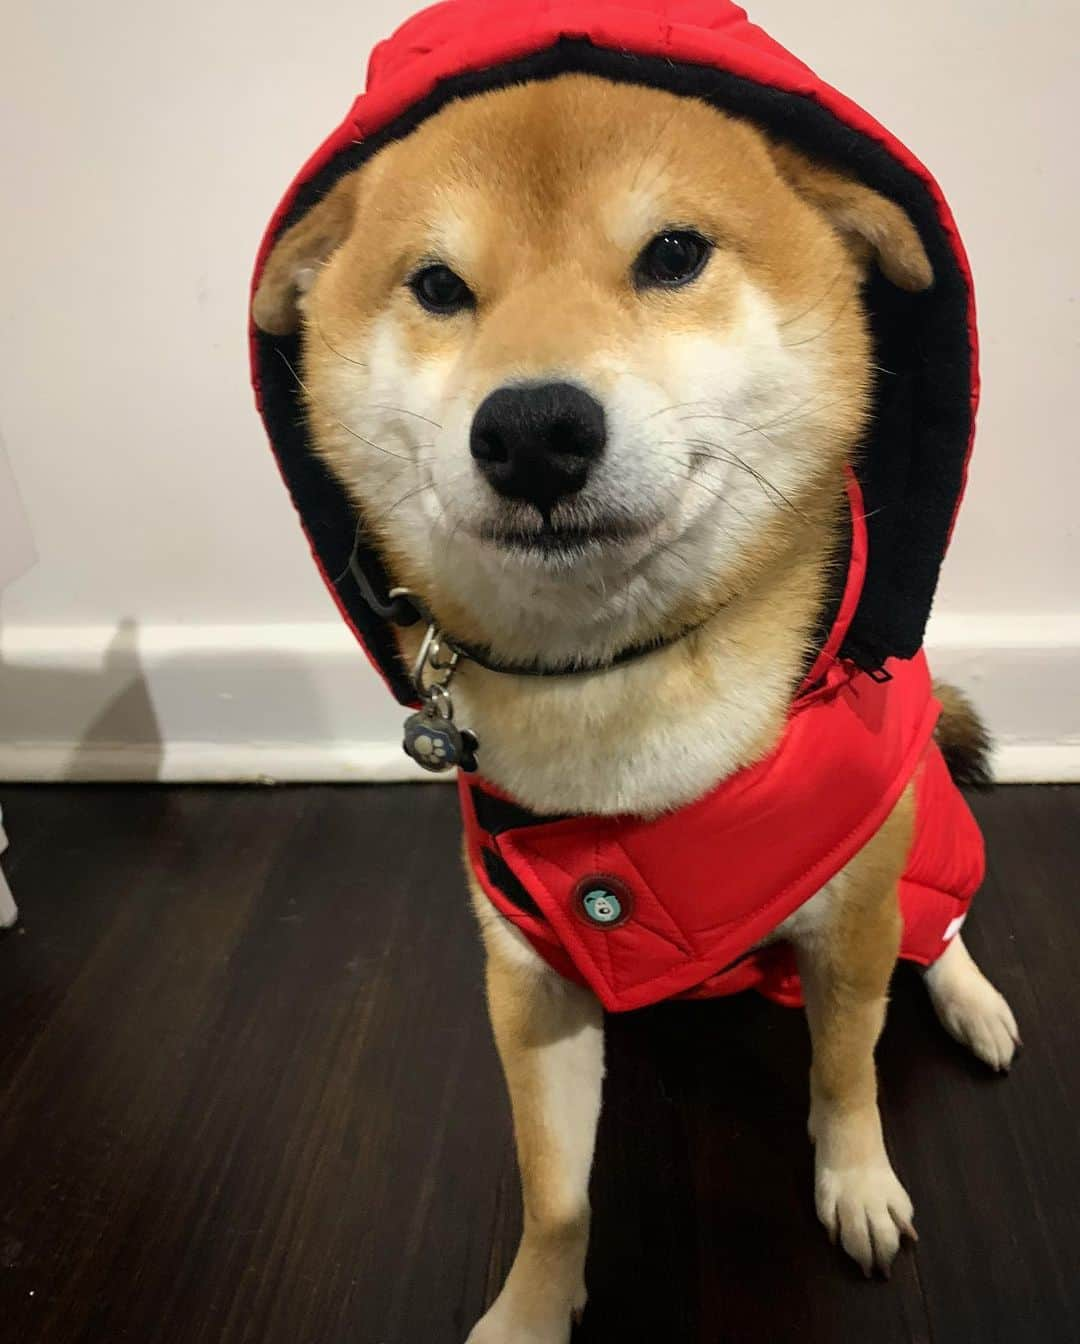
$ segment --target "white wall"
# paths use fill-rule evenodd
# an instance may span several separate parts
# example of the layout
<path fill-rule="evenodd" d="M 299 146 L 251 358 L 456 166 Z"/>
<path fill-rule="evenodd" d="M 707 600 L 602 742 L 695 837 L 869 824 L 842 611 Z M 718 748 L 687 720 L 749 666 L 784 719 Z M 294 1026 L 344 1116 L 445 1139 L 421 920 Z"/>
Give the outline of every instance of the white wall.
<path fill-rule="evenodd" d="M 345 636 L 316 575 L 267 452 L 248 391 L 244 341 L 246 290 L 252 255 L 270 211 L 295 168 L 343 112 L 362 82 L 369 47 L 413 7 L 397 0 L 221 0 L 217 3 L 38 0 L 9 14 L 0 61 L 5 107 L 0 123 L 12 191 L 3 220 L 4 301 L 0 310 L 0 421 L 40 560 L 0 597 L 0 774 L 341 774 L 398 770 L 394 709 Z M 907 140 L 942 179 L 966 237 L 978 281 L 985 355 L 985 401 L 972 485 L 940 597 L 934 639 L 940 663 L 974 686 L 1010 747 L 1006 769 L 1020 776 L 1080 771 L 1077 497 L 1080 485 L 1074 411 L 1078 281 L 1073 79 L 1080 21 L 1071 0 L 1007 6 L 1000 0 L 911 0 L 901 8 L 881 0 L 759 0 L 754 17 Z"/>

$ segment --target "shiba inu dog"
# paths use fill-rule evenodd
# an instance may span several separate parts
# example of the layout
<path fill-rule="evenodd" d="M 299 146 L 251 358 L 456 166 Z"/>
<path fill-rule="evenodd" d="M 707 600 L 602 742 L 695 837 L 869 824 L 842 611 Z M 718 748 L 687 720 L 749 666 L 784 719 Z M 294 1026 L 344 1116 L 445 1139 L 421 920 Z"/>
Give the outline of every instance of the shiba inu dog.
<path fill-rule="evenodd" d="M 821 619 L 848 543 L 851 470 L 875 412 L 875 356 L 866 286 L 871 271 L 900 295 L 922 295 L 935 283 L 934 266 L 915 223 L 896 201 L 740 115 L 664 89 L 569 72 L 452 100 L 340 178 L 273 240 L 254 295 L 254 320 L 265 334 L 300 332 L 298 377 L 311 447 L 347 493 L 373 549 L 396 587 L 417 595 L 459 646 L 485 652 L 454 670 L 454 713 L 480 740 L 479 765 L 489 794 L 533 818 L 668 819 L 770 757 L 784 737 L 822 642 Z M 888 1270 L 904 1236 L 914 1236 L 912 1202 L 889 1162 L 883 1140 L 873 1058 L 903 931 L 898 892 L 918 821 L 914 775 L 866 840 L 818 889 L 753 942 L 753 954 L 793 948 L 813 1044 L 809 1118 L 820 1221 L 867 1272 Z M 603 1010 L 596 992 L 559 971 L 492 896 L 471 862 L 468 875 L 487 953 L 490 1015 L 511 1096 L 526 1215 L 520 1249 L 502 1293 L 469 1338 L 475 1344 L 559 1344 L 584 1306 L 589 1177 L 603 1072 Z M 994 1069 L 1008 1069 L 1019 1037 L 1010 1010 L 953 931 L 924 978 L 942 1024 Z M 963 699 L 949 692 L 936 735 L 949 761 L 971 768 L 983 747 L 981 728 Z M 625 916 L 626 877 L 585 892 L 578 923 L 599 940 Z M 826 811 L 848 785 L 842 774 L 822 783 L 815 805 Z M 420 627 L 397 632 L 406 665 L 420 653 Z"/>

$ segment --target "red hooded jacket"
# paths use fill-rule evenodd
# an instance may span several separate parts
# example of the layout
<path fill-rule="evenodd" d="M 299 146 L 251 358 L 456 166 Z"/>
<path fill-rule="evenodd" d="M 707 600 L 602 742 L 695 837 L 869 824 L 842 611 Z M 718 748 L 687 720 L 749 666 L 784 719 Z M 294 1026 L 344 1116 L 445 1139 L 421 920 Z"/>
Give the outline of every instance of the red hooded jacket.
<path fill-rule="evenodd" d="M 446 0 L 412 18 L 372 54 L 366 89 L 296 177 L 275 213 L 260 249 L 254 284 L 275 241 L 344 175 L 454 99 L 520 82 L 580 71 L 700 98 L 747 118 L 812 155 L 830 160 L 903 206 L 919 230 L 936 279 L 926 294 L 900 294 L 878 273 L 867 281 L 867 299 L 880 375 L 872 424 L 852 477 L 849 562 L 822 614 L 820 647 L 776 751 L 687 807 L 658 818 L 537 818 L 474 777 L 459 781 L 471 864 L 489 897 L 558 971 L 592 987 L 609 1010 L 633 1008 L 671 996 L 708 996 L 753 986 L 785 1003 L 799 1000 L 791 952 L 780 944 L 755 953 L 754 946 L 841 869 L 882 823 L 910 780 L 916 784 L 918 828 L 901 889 L 904 956 L 928 965 L 955 935 L 983 873 L 982 839 L 930 736 L 937 714 L 921 645 L 939 570 L 964 489 L 978 394 L 974 301 L 966 256 L 942 192 L 923 164 L 868 114 L 818 77 L 725 0 Z M 416 702 L 391 626 L 417 617 L 387 596 L 391 583 L 342 491 L 313 455 L 290 366 L 300 362 L 299 341 L 251 330 L 251 353 L 257 398 L 277 460 L 323 576 L 347 622 L 401 704 Z M 348 578 L 350 556 L 366 582 Z"/>

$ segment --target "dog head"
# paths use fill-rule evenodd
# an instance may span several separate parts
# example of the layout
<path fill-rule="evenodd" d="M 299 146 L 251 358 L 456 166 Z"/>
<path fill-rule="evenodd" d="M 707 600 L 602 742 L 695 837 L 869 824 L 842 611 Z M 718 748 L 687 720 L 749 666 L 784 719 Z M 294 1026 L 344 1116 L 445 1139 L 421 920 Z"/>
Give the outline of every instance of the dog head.
<path fill-rule="evenodd" d="M 808 529 L 828 527 L 867 414 L 871 355 L 860 286 L 873 260 L 900 287 L 918 291 L 933 280 L 917 231 L 897 205 L 701 101 L 584 76 L 567 76 L 452 103 L 342 181 L 276 244 L 256 293 L 254 319 L 269 332 L 303 329 L 303 389 L 314 443 L 354 498 L 394 580 L 420 592 L 449 630 L 511 658 L 571 662 L 700 618 L 746 586 Z"/>

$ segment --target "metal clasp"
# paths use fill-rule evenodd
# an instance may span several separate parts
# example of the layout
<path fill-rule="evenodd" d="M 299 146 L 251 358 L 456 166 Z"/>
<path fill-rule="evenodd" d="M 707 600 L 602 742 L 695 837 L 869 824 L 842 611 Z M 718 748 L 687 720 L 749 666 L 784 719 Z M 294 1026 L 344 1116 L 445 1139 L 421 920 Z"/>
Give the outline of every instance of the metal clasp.
<path fill-rule="evenodd" d="M 449 688 L 460 660 L 459 652 L 444 643 L 444 637 L 433 622 L 427 628 L 412 670 L 412 680 L 420 699 L 446 719 L 453 719 L 453 706 Z"/>
<path fill-rule="evenodd" d="M 411 679 L 422 708 L 406 720 L 403 745 L 407 754 L 425 769 L 439 773 L 456 766 L 468 772 L 477 770 L 476 753 L 479 744 L 474 733 L 454 726 L 454 707 L 450 686 L 462 656 L 461 652 L 448 641 L 422 603 L 407 589 L 393 589 L 391 599 L 404 598 L 413 603 L 427 618 L 428 624 L 412 668 Z"/>

